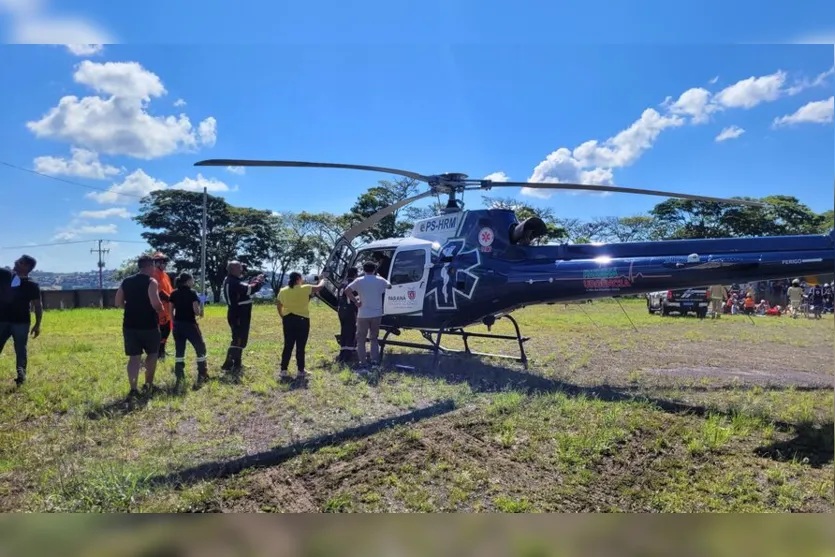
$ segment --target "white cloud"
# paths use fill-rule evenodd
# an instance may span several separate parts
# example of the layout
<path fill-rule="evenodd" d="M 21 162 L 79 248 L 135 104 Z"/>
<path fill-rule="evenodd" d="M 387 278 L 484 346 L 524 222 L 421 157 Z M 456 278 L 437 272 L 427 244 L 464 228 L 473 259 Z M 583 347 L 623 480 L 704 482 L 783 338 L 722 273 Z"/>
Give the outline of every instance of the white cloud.
<path fill-rule="evenodd" d="M 744 78 L 713 95 L 705 88 L 692 88 L 685 91 L 674 101 L 672 96 L 668 96 L 661 104 L 662 113 L 650 108 L 645 109 L 640 118 L 629 127 L 603 142 L 596 140 L 586 141 L 572 150 L 564 146 L 555 150 L 536 166 L 528 181 L 537 183 L 552 182 L 612 185 L 614 181 L 613 170 L 634 164 L 647 151 L 651 149 L 662 131 L 682 126 L 686 123 L 699 124 L 709 121 L 711 114 L 736 108 L 749 109 L 762 103 L 773 101 L 793 92 L 791 88 L 784 88 L 787 77 L 786 72 L 780 70 L 770 75 Z M 522 194 L 545 198 L 550 197 L 552 192 L 523 187 Z M 807 83 L 811 86 L 822 84 L 833 71 L 828 70 Z M 738 137 L 742 130 L 726 131 Z M 718 82 L 718 75 L 711 82 Z M 721 141 L 730 137 L 716 138 Z"/>
<path fill-rule="evenodd" d="M 215 178 L 205 178 L 202 174 L 198 173 L 196 178 L 186 178 L 170 186 L 163 181 L 151 177 L 140 168 L 129 175 L 120 183 L 116 183 L 105 192 L 90 192 L 85 196 L 102 204 L 127 205 L 135 202 L 154 191 L 165 189 L 176 189 L 202 192 L 204 187 L 210 192 L 236 191 L 237 188 L 231 188 L 225 183 Z"/>
<path fill-rule="evenodd" d="M 194 151 L 201 144 L 212 146 L 216 140 L 216 119 L 210 117 L 201 122 L 196 131 L 187 116 L 152 116 L 146 109 L 151 99 L 167 93 L 159 77 L 135 62 L 117 62 L 97 63 L 86 60 L 78 65 L 74 74 L 74 81 L 106 96 L 90 96 L 79 98 L 73 95 L 62 97 L 57 105 L 44 114 L 40 120 L 27 122 L 27 126 L 37 137 L 68 141 L 103 154 L 116 155 L 127 155 L 147 160 L 168 155 L 180 151 Z"/>
<path fill-rule="evenodd" d="M 215 117 L 209 117 L 199 123 L 198 132 L 200 141 L 203 145 L 211 147 L 215 145 L 217 133 L 217 123 Z"/>
<path fill-rule="evenodd" d="M 719 76 L 716 76 L 709 80 L 710 85 L 711 84 L 714 84 L 718 82 L 719 78 Z"/>
<path fill-rule="evenodd" d="M 103 50 L 103 45 L 99 44 L 69 44 L 65 45 L 69 51 L 71 53 L 77 56 L 90 56 L 101 53 Z"/>
<path fill-rule="evenodd" d="M 825 85 L 827 78 L 835 74 L 835 65 L 829 69 L 819 74 L 812 80 L 804 78 L 798 81 L 791 87 L 787 88 L 786 93 L 789 95 L 795 95 L 807 89 Z"/>
<path fill-rule="evenodd" d="M 710 92 L 703 88 L 692 88 L 682 93 L 677 101 L 671 102 L 671 97 L 668 97 L 662 105 L 669 110 L 670 113 L 678 115 L 685 115 L 691 117 L 691 123 L 698 124 L 707 122 L 709 119 L 709 115 L 717 109 L 716 105 L 710 103 Z"/>
<path fill-rule="evenodd" d="M 204 187 L 210 192 L 230 191 L 229 186 L 223 182 L 215 178 L 208 179 L 202 176 L 199 172 L 196 179 L 186 178 L 179 182 L 171 186 L 171 189 L 179 189 L 189 191 L 197 191 L 202 192 Z"/>
<path fill-rule="evenodd" d="M 721 106 L 727 108 L 742 108 L 749 109 L 763 102 L 770 102 L 779 98 L 786 80 L 786 72 L 779 70 L 773 74 L 760 77 L 751 77 L 739 81 L 716 94 L 714 100 Z"/>
<path fill-rule="evenodd" d="M 732 125 L 723 129 L 717 136 L 715 139 L 716 142 L 721 142 L 726 140 L 733 139 L 740 137 L 745 131 L 744 129 L 736 125 Z"/>
<path fill-rule="evenodd" d="M 71 147 L 71 159 L 49 156 L 41 156 L 34 159 L 34 167 L 37 172 L 49 175 L 59 175 L 72 176 L 93 179 L 104 179 L 120 174 L 122 169 L 101 163 L 96 153 L 85 149 Z"/>
<path fill-rule="evenodd" d="M 771 126 L 778 127 L 803 123 L 818 123 L 823 124 L 833 122 L 833 108 L 835 108 L 835 97 L 831 97 L 826 100 L 810 102 L 800 108 L 792 114 L 776 118 Z"/>
<path fill-rule="evenodd" d="M 63 241 L 75 239 L 80 236 L 91 235 L 112 235 L 117 233 L 117 227 L 115 224 L 97 225 L 93 225 L 81 224 L 74 220 L 71 224 L 59 231 L 53 236 L 53 240 L 58 240 Z"/>
<path fill-rule="evenodd" d="M 125 208 L 112 208 L 93 211 L 88 210 L 86 211 L 81 211 L 78 216 L 81 218 L 96 219 L 119 218 L 127 219 L 131 217 L 131 215 Z"/>
<path fill-rule="evenodd" d="M 172 104 L 176 107 L 181 107 L 186 105 L 187 104 L 186 101 L 181 98 L 179 98 Z"/>
<path fill-rule="evenodd" d="M 499 171 L 500 172 L 495 172 L 488 175 L 483 178 L 483 180 L 490 180 L 496 182 L 505 182 L 509 181 L 509 177 L 505 172 Z"/>
<path fill-rule="evenodd" d="M 118 42 L 112 34 L 97 24 L 84 18 L 69 16 L 55 16 L 48 13 L 46 2 L 42 0 L 0 0 L 0 12 L 5 11 L 10 14 L 10 37 L 4 37 L 4 42 L 23 44 L 62 44 L 71 45 L 110 44 Z"/>
<path fill-rule="evenodd" d="M 241 166 L 228 166 L 225 170 L 234 174 L 241 175 L 245 174 L 245 167 Z"/>
<path fill-rule="evenodd" d="M 136 201 L 140 198 L 147 195 L 153 191 L 166 188 L 166 184 L 147 175 L 141 168 L 128 175 L 122 182 L 115 184 L 105 192 L 90 192 L 85 196 L 102 204 L 128 204 Z"/>

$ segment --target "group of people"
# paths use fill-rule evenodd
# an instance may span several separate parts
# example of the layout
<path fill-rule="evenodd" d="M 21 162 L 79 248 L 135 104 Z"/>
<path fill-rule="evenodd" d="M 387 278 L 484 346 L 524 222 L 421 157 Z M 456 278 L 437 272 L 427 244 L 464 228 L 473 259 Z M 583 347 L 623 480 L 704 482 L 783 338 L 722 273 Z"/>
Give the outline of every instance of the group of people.
<path fill-rule="evenodd" d="M 116 295 L 116 306 L 124 308 L 123 325 L 124 349 L 128 358 L 127 371 L 130 386 L 129 399 L 139 396 L 137 383 L 143 355 L 145 372 L 144 391 L 154 391 L 154 378 L 158 360 L 165 357 L 165 344 L 169 331 L 173 331 L 175 346 L 175 373 L 178 383 L 185 378 L 185 356 L 187 345 L 191 344 L 197 354 L 197 386 L 208 380 L 207 349 L 197 319 L 203 316 L 204 300 L 193 290 L 194 280 L 188 273 L 183 273 L 176 279 L 176 288 L 172 288 L 165 269 L 168 260 L 162 253 L 139 257 L 138 272 L 122 281 Z M 349 279 L 339 287 L 339 313 L 341 326 L 339 362 L 353 361 L 352 353 L 358 354 L 358 373 L 379 362 L 378 334 L 383 313 L 383 296 L 390 283 L 376 274 L 377 264 L 370 262 L 363 264 L 363 276 L 359 276 L 356 269 L 349 270 Z M 295 351 L 297 378 L 306 377 L 306 347 L 310 331 L 310 299 L 326 285 L 324 276 L 317 284 L 304 284 L 303 276 L 296 271 L 288 275 L 288 284 L 279 290 L 276 300 L 277 311 L 282 321 L 284 342 L 279 369 L 279 379 L 289 380 L 289 364 Z M 248 344 L 252 315 L 253 296 L 264 286 L 265 276 L 261 275 L 245 281 L 243 264 L 233 260 L 227 266 L 227 274 L 222 286 L 231 338 L 221 370 L 236 373 L 242 368 L 243 351 Z M 367 361 L 364 341 L 368 335 L 371 340 L 371 358 Z"/>
<path fill-rule="evenodd" d="M 833 303 L 835 299 L 833 295 L 833 288 L 827 283 L 823 285 L 805 285 L 798 279 L 794 279 L 786 290 L 787 305 L 774 304 L 763 298 L 757 303 L 753 289 L 747 291 L 737 288 L 730 290 L 723 285 L 712 285 L 709 290 L 711 300 L 711 313 L 713 318 L 718 318 L 723 314 L 737 314 L 779 316 L 786 314 L 796 319 L 803 313 L 810 313 L 819 320 L 825 312 L 833 312 Z M 809 312 L 803 312 L 803 307 L 809 307 Z"/>

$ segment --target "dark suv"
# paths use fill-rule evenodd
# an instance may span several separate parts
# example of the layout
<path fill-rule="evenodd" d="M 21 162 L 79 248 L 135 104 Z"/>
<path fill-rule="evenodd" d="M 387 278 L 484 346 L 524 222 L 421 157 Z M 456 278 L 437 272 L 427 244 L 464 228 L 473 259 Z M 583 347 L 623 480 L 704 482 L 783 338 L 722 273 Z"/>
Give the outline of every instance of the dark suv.
<path fill-rule="evenodd" d="M 666 316 L 674 312 L 678 313 L 683 316 L 691 312 L 696 314 L 700 318 L 706 317 L 710 301 L 709 295 L 709 291 L 707 287 L 660 291 L 647 294 L 647 309 L 650 314 L 659 313 Z"/>

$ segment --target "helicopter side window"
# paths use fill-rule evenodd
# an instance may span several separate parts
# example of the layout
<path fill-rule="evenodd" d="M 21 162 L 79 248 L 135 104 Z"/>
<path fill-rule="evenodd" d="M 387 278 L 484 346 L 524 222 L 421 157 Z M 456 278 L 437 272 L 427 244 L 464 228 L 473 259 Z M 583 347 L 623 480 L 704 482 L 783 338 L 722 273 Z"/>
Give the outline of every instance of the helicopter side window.
<path fill-rule="evenodd" d="M 423 277 L 426 261 L 424 249 L 415 249 L 401 252 L 397 254 L 394 260 L 390 281 L 392 285 L 406 284 L 420 281 Z"/>

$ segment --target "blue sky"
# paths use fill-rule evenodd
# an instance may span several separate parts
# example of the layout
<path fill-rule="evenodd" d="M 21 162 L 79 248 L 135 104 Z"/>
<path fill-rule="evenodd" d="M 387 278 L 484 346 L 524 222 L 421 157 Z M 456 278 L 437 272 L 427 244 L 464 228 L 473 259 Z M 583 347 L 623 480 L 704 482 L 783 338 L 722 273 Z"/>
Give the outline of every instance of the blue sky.
<path fill-rule="evenodd" d="M 463 172 L 477 178 L 500 172 L 514 180 L 582 180 L 721 196 L 791 193 L 819 212 L 832 208 L 833 102 L 833 45 L 546 45 L 517 39 L 517 45 L 419 43 L 412 18 L 399 44 L 381 45 L 395 26 L 367 21 L 352 28 L 353 37 L 370 36 L 366 43 L 345 44 L 335 26 L 329 40 L 320 39 L 335 21 L 360 18 L 330 10 L 305 46 L 301 33 L 312 24 L 311 17 L 267 7 L 246 29 L 241 14 L 227 14 L 220 26 L 215 2 L 208 2 L 195 21 L 182 27 L 181 43 L 197 40 L 194 29 L 218 26 L 213 42 L 241 42 L 243 31 L 255 43 L 271 17 L 286 44 L 108 45 L 97 51 L 54 45 L 9 45 L 0 47 L 0 73 L 16 85 L 0 89 L 0 161 L 68 180 L 134 195 L 159 187 L 210 188 L 233 204 L 278 210 L 345 212 L 361 192 L 386 176 L 354 171 L 253 169 L 240 175 L 221 168 L 193 168 L 193 162 L 205 158 L 266 158 L 358 163 L 405 168 L 424 173 Z M 41 270 L 86 270 L 94 268 L 93 239 L 111 240 L 110 267 L 142 250 L 140 230 L 127 216 L 136 213 L 136 199 L 86 189 L 0 165 L 3 202 L 2 247 L 72 241 L 77 244 L 0 251 L 8 262 L 25 250 L 39 258 Z M 118 3 L 75 2 L 72 9 L 96 15 L 96 31 L 127 42 L 169 41 L 181 7 L 172 7 L 153 30 L 147 26 L 154 2 L 134 13 Z M 662 198 L 616 194 L 608 196 L 556 194 L 546 199 L 512 189 L 495 192 L 553 208 L 560 217 L 627 216 L 647 211 Z M 451 28 L 463 5 L 453 3 L 425 22 L 432 32 Z M 787 16 L 785 24 L 797 36 L 817 30 Z M 514 24 L 493 13 L 492 32 Z M 531 18 L 531 33 L 547 32 L 542 18 Z M 620 14 L 635 21 L 634 33 L 648 22 L 634 14 Z M 578 31 L 564 19 L 551 32 Z M 470 191 L 465 199 L 470 207 L 480 206 L 480 198 Z M 734 31 L 717 22 L 717 36 Z M 473 23 L 462 23 L 462 31 L 475 35 Z"/>

